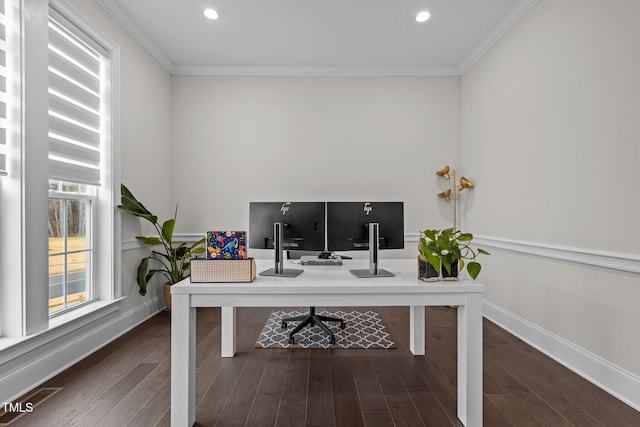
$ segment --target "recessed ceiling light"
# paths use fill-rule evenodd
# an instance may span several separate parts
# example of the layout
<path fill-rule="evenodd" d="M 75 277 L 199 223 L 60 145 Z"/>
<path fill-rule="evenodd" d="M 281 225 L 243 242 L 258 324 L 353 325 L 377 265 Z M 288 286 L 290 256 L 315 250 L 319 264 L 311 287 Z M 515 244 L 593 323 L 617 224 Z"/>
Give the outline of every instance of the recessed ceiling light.
<path fill-rule="evenodd" d="M 212 20 L 215 20 L 219 18 L 219 13 L 215 10 L 211 8 L 208 8 L 204 10 L 204 16 Z"/>
<path fill-rule="evenodd" d="M 430 13 L 427 11 L 420 11 L 416 16 L 416 21 L 420 23 L 425 22 L 430 19 Z"/>

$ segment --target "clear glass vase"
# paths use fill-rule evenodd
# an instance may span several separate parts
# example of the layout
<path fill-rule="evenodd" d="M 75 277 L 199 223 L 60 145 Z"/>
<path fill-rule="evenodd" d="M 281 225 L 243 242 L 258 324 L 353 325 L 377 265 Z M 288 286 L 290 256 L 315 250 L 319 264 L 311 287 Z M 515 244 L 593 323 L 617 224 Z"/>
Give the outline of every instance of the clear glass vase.
<path fill-rule="evenodd" d="M 457 281 L 458 279 L 458 262 L 456 259 L 451 265 L 451 269 L 450 273 L 447 272 L 445 268 L 441 267 L 442 279 L 448 281 Z"/>
<path fill-rule="evenodd" d="M 427 262 L 426 258 L 422 257 L 423 256 L 418 256 L 418 279 L 425 281 L 436 281 L 440 280 L 440 276 L 433 266 Z"/>

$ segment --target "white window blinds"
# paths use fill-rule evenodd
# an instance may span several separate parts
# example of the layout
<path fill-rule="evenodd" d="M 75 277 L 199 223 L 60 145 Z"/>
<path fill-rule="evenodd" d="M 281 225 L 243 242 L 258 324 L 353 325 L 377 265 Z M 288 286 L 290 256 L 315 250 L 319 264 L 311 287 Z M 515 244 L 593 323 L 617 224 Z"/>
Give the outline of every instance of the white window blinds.
<path fill-rule="evenodd" d="M 100 147 L 102 134 L 101 129 L 102 125 L 101 114 L 104 73 L 103 61 L 107 59 L 107 51 L 79 28 L 58 14 L 54 9 L 50 9 L 49 22 L 49 175 L 51 179 L 96 185 L 100 185 Z"/>
<path fill-rule="evenodd" d="M 5 9 L 5 0 L 0 0 L 0 176 L 6 174 L 7 140 L 7 73 L 7 52 L 8 48 L 7 41 L 7 23 Z"/>

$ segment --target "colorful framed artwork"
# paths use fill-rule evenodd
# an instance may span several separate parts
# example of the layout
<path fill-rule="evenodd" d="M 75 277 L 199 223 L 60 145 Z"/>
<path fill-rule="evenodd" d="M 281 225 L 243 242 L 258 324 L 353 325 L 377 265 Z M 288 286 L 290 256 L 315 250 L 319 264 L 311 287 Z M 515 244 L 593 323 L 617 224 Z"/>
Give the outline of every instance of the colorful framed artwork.
<path fill-rule="evenodd" d="M 246 231 L 207 231 L 206 236 L 206 259 L 247 259 Z"/>

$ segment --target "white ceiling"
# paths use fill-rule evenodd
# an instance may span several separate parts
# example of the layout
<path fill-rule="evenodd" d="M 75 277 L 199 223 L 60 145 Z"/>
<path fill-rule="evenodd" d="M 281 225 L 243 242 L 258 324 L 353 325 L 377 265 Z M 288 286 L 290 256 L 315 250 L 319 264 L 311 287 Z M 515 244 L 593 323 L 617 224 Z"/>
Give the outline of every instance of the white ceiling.
<path fill-rule="evenodd" d="M 376 75 L 460 75 L 527 11 L 538 0 L 140 0 L 98 0 L 168 71 L 178 74 L 349 74 Z M 212 7 L 219 12 L 220 18 L 214 22 L 202 16 L 205 7 Z M 431 12 L 431 19 L 424 23 L 416 23 L 415 16 L 421 9 Z"/>

